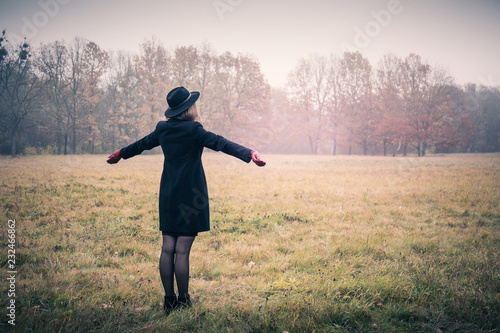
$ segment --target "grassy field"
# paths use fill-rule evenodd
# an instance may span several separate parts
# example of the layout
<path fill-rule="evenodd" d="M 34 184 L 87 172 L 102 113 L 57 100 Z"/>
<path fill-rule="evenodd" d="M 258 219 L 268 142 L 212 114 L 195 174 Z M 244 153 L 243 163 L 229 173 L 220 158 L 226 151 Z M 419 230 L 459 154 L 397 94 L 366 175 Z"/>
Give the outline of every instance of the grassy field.
<path fill-rule="evenodd" d="M 105 164 L 105 156 L 32 156 L 17 158 L 0 157 L 0 231 L 1 290 L 0 303 L 2 323 L 0 331 L 39 332 L 412 332 L 499 332 L 500 318 L 500 154 L 461 155 L 394 158 L 390 157 L 298 156 L 262 155 L 269 164 L 263 169 L 222 154 L 206 153 L 204 159 L 211 203 L 212 231 L 199 235 L 192 248 L 190 290 L 194 303 L 191 309 L 177 311 L 166 317 L 162 312 L 163 292 L 158 271 L 161 237 L 158 229 L 157 194 L 162 166 L 162 156 L 139 156 L 112 166 Z M 8 279 L 8 219 L 15 219 L 16 305 L 15 328 L 7 323 L 10 283 Z"/>

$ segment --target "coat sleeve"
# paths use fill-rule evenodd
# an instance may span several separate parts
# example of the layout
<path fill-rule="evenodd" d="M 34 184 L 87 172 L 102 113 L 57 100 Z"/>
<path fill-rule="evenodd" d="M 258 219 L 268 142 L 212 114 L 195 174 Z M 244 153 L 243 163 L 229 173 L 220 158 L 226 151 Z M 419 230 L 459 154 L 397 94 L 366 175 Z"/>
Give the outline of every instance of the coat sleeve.
<path fill-rule="evenodd" d="M 159 145 L 158 136 L 157 134 L 158 124 L 156 128 L 153 132 L 141 139 L 120 150 L 120 155 L 123 159 L 127 159 L 142 153 L 145 150 L 149 150 L 154 148 Z"/>
<path fill-rule="evenodd" d="M 229 155 L 236 157 L 245 162 L 249 163 L 251 160 L 250 154 L 252 150 L 243 146 L 226 139 L 221 136 L 205 130 L 201 124 L 197 123 L 193 130 L 195 139 L 199 144 L 203 146 L 211 149 L 215 151 L 221 151 Z"/>

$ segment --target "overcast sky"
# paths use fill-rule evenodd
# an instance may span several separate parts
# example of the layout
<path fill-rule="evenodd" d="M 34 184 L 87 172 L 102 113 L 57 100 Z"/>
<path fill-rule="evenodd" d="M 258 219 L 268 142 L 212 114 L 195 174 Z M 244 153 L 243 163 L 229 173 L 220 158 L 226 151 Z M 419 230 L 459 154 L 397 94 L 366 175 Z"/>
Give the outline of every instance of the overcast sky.
<path fill-rule="evenodd" d="M 287 75 L 296 65 L 299 58 L 316 54 L 341 56 L 343 49 L 358 50 L 375 66 L 383 55 L 389 52 L 401 57 L 415 52 L 431 64 L 445 67 L 459 84 L 470 82 L 500 86 L 500 0 L 274 0 L 49 0 L 0 0 L 0 29 L 6 29 L 12 40 L 19 36 L 26 36 L 36 48 L 40 43 L 61 40 L 69 42 L 77 35 L 95 42 L 104 50 L 127 50 L 136 52 L 143 41 L 154 36 L 170 49 L 183 45 L 200 45 L 204 42 L 210 43 L 218 53 L 226 51 L 253 55 L 260 62 L 262 71 L 270 84 L 276 87 L 285 84 Z"/>

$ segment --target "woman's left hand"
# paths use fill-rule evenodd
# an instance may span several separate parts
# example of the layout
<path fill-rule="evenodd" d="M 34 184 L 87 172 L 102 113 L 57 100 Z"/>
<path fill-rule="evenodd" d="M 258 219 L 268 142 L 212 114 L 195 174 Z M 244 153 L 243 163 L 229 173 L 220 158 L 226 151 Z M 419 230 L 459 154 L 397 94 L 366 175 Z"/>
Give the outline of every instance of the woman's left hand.
<path fill-rule="evenodd" d="M 256 151 L 252 151 L 250 154 L 252 160 L 257 166 L 262 167 L 266 165 L 266 162 L 265 162 L 261 160 L 258 152 Z"/>
<path fill-rule="evenodd" d="M 107 163 L 112 164 L 114 164 L 118 162 L 121 158 L 120 154 L 120 150 L 117 150 L 110 155 L 108 157 Z"/>

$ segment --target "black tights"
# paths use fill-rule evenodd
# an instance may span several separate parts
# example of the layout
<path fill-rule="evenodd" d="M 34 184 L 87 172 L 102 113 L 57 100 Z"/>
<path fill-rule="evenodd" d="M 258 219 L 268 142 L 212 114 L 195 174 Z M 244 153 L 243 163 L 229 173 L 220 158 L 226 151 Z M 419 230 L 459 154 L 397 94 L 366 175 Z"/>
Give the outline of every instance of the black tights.
<path fill-rule="evenodd" d="M 179 297 L 184 297 L 188 295 L 189 279 L 189 258 L 191 247 L 196 236 L 177 236 L 163 235 L 163 243 L 159 266 L 160 274 L 166 297 L 167 296 L 174 296 L 174 274 L 176 279 Z"/>

